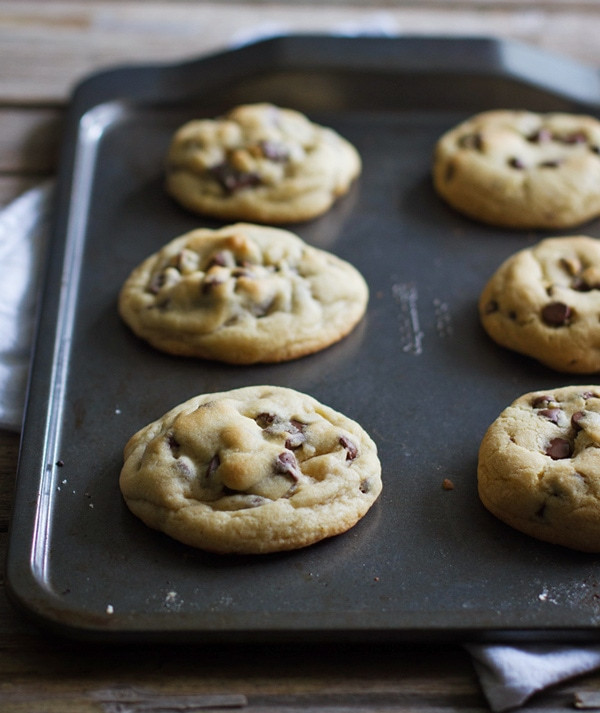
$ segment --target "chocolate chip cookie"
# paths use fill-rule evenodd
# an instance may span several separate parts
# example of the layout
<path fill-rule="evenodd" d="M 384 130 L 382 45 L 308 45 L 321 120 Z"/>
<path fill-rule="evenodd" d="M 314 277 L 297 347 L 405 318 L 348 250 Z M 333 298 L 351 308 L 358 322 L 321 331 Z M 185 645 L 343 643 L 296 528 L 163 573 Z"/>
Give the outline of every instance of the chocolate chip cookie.
<path fill-rule="evenodd" d="M 126 444 L 119 486 L 130 510 L 148 525 L 186 544 L 213 552 L 255 554 L 300 548 L 348 530 L 367 513 L 381 492 L 381 468 L 375 444 L 359 424 L 307 395 L 287 388 L 271 386 L 251 386 L 226 392 L 201 395 L 184 402 L 135 434 Z"/>
<path fill-rule="evenodd" d="M 546 239 L 509 257 L 498 269 L 482 291 L 479 302 L 480 320 L 489 336 L 502 346 L 532 357 L 555 370 L 572 373 L 592 373 L 600 371 L 600 240 L 585 236 L 573 236 Z"/>
<path fill-rule="evenodd" d="M 349 263 L 328 252 L 309 246 L 296 235 L 283 229 L 251 224 L 236 224 L 215 230 L 197 229 L 175 239 L 140 264 L 124 283 L 119 296 L 119 310 L 122 317 L 135 333 L 158 349 L 177 355 L 196 357 L 237 364 L 286 361 L 321 350 L 346 336 L 363 317 L 368 299 L 368 288 L 361 274 Z"/>
<path fill-rule="evenodd" d="M 549 392 L 541 391 L 525 394 L 504 410 L 488 429 L 479 448 L 478 485 L 480 498 L 486 508 L 501 520 L 518 530 L 541 540 L 588 552 L 600 552 L 600 386 L 566 386 Z"/>
<path fill-rule="evenodd" d="M 498 226 L 519 229 L 557 229 L 575 226 L 600 215 L 600 122 L 593 117 L 560 113 L 542 114 L 525 111 L 496 110 L 478 114 L 445 133 L 437 143 L 434 156 L 433 181 L 438 194 L 457 210 L 473 219 Z"/>
<path fill-rule="evenodd" d="M 192 120 L 184 125 L 175 133 L 167 157 L 166 190 L 183 206 L 193 212 L 221 219 L 268 223 L 284 223 L 308 220 L 326 212 L 337 198 L 345 194 L 361 171 L 361 159 L 355 147 L 331 128 L 318 125 L 299 112 L 265 103 L 240 105 L 218 118 Z"/>

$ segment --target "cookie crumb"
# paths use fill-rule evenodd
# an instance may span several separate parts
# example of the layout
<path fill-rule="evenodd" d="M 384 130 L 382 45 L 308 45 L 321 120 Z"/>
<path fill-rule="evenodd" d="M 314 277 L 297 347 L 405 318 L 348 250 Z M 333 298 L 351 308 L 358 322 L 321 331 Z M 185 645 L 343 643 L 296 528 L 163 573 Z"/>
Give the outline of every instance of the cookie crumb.
<path fill-rule="evenodd" d="M 454 485 L 453 481 L 447 478 L 445 478 L 442 483 L 442 488 L 447 491 L 452 490 L 454 489 Z"/>
<path fill-rule="evenodd" d="M 106 613 L 109 614 L 113 614 L 114 612 L 114 607 L 110 604 L 108 604 L 106 608 Z"/>

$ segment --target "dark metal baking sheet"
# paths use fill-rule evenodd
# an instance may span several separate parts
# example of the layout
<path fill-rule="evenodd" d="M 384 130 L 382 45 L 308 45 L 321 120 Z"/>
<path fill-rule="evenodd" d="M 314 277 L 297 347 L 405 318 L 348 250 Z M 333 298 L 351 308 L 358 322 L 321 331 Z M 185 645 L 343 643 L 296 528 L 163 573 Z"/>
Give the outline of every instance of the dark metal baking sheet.
<path fill-rule="evenodd" d="M 276 38 L 183 65 L 121 68 L 94 75 L 76 90 L 68 116 L 54 227 L 24 428 L 7 568 L 8 589 L 16 602 L 53 630 L 82 639 L 220 641 L 459 638 L 464 639 L 553 639 L 597 637 L 600 614 L 600 563 L 597 558 L 537 542 L 506 527 L 482 509 L 476 494 L 476 453 L 485 428 L 510 401 L 527 390 L 590 381 L 562 376 L 491 344 L 479 326 L 475 302 L 484 283 L 503 257 L 549 234 L 511 232 L 478 225 L 449 210 L 433 193 L 429 176 L 432 150 L 438 135 L 475 111 L 506 107 L 599 113 L 600 92 L 597 72 L 523 46 L 486 39 L 299 37 Z M 306 112 L 313 120 L 335 127 L 360 149 L 365 171 L 353 190 L 322 218 L 291 227 L 309 243 L 331 250 L 360 267 L 372 293 L 366 319 L 346 340 L 320 353 L 286 364 L 238 368 L 168 356 L 138 341 L 118 319 L 115 300 L 122 281 L 142 258 L 185 230 L 218 223 L 188 214 L 167 197 L 163 189 L 163 159 L 172 132 L 187 118 L 214 115 L 243 101 L 269 101 Z M 349 533 L 300 551 L 260 557 L 219 557 L 192 550 L 144 527 L 124 506 L 117 486 L 123 445 L 133 432 L 180 402 L 198 393 L 260 383 L 286 385 L 308 393 L 360 422 L 377 441 L 383 466 L 384 492 L 370 513 Z M 600 237 L 600 224 L 596 220 L 577 231 Z M 453 480 L 454 491 L 441 488 L 444 478 Z"/>

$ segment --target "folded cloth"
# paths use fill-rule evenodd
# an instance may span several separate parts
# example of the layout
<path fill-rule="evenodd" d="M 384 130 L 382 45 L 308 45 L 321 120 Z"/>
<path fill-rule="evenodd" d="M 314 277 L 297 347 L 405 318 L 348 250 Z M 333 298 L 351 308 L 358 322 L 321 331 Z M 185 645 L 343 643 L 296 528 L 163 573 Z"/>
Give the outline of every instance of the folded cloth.
<path fill-rule="evenodd" d="M 538 644 L 515 647 L 503 645 L 467 645 L 466 648 L 470 653 L 484 693 L 492 710 L 499 712 L 513 709 L 522 705 L 537 692 L 577 676 L 600 668 L 600 646 L 561 646 L 549 644 Z"/>
<path fill-rule="evenodd" d="M 48 181 L 22 195 L 0 212 L 0 428 L 16 431 L 20 430 L 23 412 L 39 286 L 53 192 L 53 181 Z"/>

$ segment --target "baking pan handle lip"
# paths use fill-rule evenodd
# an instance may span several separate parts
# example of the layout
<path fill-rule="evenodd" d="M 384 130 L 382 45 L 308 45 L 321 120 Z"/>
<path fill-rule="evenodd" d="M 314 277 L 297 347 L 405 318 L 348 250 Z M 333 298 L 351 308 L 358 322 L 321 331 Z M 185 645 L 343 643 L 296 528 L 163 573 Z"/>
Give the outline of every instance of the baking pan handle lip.
<path fill-rule="evenodd" d="M 175 63 L 124 65 L 100 70 L 83 79 L 74 89 L 71 100 L 72 111 L 78 116 L 105 101 L 115 100 L 177 102 L 187 97 L 191 91 L 198 92 L 211 89 L 217 81 L 241 79 L 276 65 L 280 68 L 308 69 L 371 70 L 397 72 L 449 74 L 459 72 L 475 75 L 504 75 L 535 85 L 579 102 L 600 107 L 600 72 L 596 69 L 561 55 L 512 40 L 481 36 L 438 36 L 416 35 L 381 36 L 346 36 L 331 34 L 292 34 L 276 36 Z"/>

